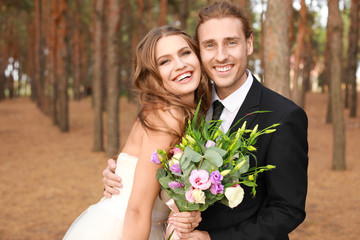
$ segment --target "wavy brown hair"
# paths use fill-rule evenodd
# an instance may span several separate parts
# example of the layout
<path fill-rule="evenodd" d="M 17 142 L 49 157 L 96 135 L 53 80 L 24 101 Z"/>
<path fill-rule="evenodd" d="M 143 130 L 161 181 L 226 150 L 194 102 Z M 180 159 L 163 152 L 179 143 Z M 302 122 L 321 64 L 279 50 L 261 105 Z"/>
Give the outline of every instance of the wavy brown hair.
<path fill-rule="evenodd" d="M 169 26 L 163 26 L 163 27 L 151 29 L 148 33 L 141 41 L 138 45 L 136 51 L 134 81 L 134 85 L 139 95 L 142 107 L 138 115 L 138 117 L 141 123 L 147 130 L 156 131 L 164 131 L 173 135 L 174 139 L 174 143 L 177 143 L 184 134 L 186 120 L 192 117 L 198 102 L 201 98 L 202 103 L 200 109 L 199 115 L 205 115 L 211 103 L 211 88 L 210 81 L 204 72 L 201 65 L 201 77 L 199 85 L 194 94 L 194 103 L 190 104 L 190 105 L 181 100 L 181 96 L 173 94 L 166 90 L 164 86 L 158 70 L 155 55 L 155 48 L 158 41 L 163 37 L 177 35 L 182 37 L 200 60 L 200 56 L 198 44 L 187 34 L 182 30 Z M 181 131 L 180 133 L 166 127 L 162 128 L 154 126 L 148 118 L 149 113 L 157 113 L 157 110 L 168 111 L 169 109 L 178 111 L 181 118 L 177 117 Z"/>

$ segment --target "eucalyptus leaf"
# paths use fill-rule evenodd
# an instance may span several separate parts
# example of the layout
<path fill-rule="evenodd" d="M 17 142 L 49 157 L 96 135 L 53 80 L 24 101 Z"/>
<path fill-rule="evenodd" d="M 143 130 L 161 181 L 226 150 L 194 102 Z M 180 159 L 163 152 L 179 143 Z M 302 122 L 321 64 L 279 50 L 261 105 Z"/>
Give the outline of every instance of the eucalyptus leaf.
<path fill-rule="evenodd" d="M 163 168 L 159 168 L 157 172 L 157 176 L 156 174 L 157 179 L 159 179 L 166 176 L 166 170 Z"/>
<path fill-rule="evenodd" d="M 173 191 L 177 194 L 184 195 L 185 195 L 185 191 L 183 189 L 175 187 Z"/>
<path fill-rule="evenodd" d="M 211 170 L 213 169 L 214 171 L 219 169 L 218 168 L 211 160 L 204 159 L 199 169 L 200 170 L 205 170 L 209 172 L 213 171 Z"/>
<path fill-rule="evenodd" d="M 168 183 L 172 180 L 168 177 L 163 177 L 159 179 L 159 182 L 163 188 L 169 188 Z"/>
<path fill-rule="evenodd" d="M 187 146 L 184 151 L 185 158 L 189 158 L 190 160 L 191 161 L 196 163 L 201 161 L 202 157 L 199 153 L 192 149 L 191 147 Z"/>
<path fill-rule="evenodd" d="M 215 146 L 207 148 L 207 150 L 212 150 L 216 152 L 222 157 L 224 157 L 226 155 L 227 151 L 218 147 L 213 147 Z"/>
<path fill-rule="evenodd" d="M 217 167 L 219 167 L 223 165 L 223 160 L 221 155 L 216 151 L 211 149 L 207 149 L 207 150 L 204 155 L 205 159 L 209 160 L 214 163 Z"/>

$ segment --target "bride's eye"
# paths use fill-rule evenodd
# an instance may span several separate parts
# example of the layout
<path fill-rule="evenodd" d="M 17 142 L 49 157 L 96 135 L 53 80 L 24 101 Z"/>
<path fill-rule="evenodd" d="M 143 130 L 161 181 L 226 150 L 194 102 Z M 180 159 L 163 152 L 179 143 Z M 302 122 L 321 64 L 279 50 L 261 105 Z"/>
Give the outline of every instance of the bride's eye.
<path fill-rule="evenodd" d="M 181 56 L 185 56 L 191 54 L 191 51 L 189 50 L 185 51 L 181 54 Z"/>
<path fill-rule="evenodd" d="M 167 63 L 168 62 L 170 61 L 166 59 L 167 60 L 163 60 L 159 62 L 160 67 L 161 66 Z"/>

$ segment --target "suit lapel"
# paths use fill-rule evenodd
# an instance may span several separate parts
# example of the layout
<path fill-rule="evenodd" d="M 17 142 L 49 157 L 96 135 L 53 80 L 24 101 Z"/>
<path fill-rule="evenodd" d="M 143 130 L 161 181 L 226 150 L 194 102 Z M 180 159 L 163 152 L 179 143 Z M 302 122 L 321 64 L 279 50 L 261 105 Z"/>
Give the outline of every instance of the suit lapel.
<path fill-rule="evenodd" d="M 240 127 L 241 127 L 244 121 L 247 121 L 247 128 L 249 128 L 256 117 L 257 114 L 249 114 L 249 113 L 260 110 L 260 98 L 262 90 L 262 86 L 254 76 L 253 77 L 253 82 L 251 87 L 246 97 L 235 118 L 232 124 L 231 123 L 232 130 L 231 128 L 230 134 L 236 131 Z M 234 125 L 243 117 L 244 117 L 235 127 Z"/>

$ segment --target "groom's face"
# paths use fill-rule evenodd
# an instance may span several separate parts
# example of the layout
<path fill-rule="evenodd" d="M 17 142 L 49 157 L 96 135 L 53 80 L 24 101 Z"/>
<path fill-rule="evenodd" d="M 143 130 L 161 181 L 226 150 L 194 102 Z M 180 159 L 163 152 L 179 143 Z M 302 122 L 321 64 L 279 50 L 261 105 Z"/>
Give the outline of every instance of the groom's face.
<path fill-rule="evenodd" d="M 243 24 L 238 18 L 232 17 L 219 18 L 221 19 L 216 18 L 208 20 L 201 24 L 198 29 L 198 38 L 200 47 L 200 51 L 202 63 L 206 72 L 215 83 L 218 96 L 222 99 L 228 96 L 235 91 L 245 82 L 247 77 L 246 72 L 247 60 L 247 56 L 253 53 L 253 38 L 252 36 L 246 39 L 243 29 Z"/>

